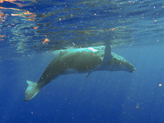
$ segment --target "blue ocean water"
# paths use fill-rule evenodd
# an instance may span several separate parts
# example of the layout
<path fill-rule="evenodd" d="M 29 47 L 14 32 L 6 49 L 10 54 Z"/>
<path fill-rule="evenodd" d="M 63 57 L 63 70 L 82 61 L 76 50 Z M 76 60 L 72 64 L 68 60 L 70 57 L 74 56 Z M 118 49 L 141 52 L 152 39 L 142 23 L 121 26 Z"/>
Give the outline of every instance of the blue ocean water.
<path fill-rule="evenodd" d="M 163 106 L 164 98 L 164 78 L 164 64 L 163 60 L 164 56 L 163 41 L 163 34 L 164 30 L 163 23 L 163 13 L 164 5 L 162 0 L 145 0 L 141 1 L 135 0 L 99 0 L 93 1 L 87 0 L 67 1 L 69 0 L 44 1 L 40 0 L 34 1 L 9 1 L 0 1 L 0 93 L 0 109 L 0 123 L 13 123 L 17 122 L 30 123 L 94 123 L 164 123 L 164 104 Z M 94 72 L 85 80 L 86 74 L 76 74 L 62 75 L 57 78 L 42 88 L 38 95 L 28 102 L 24 102 L 25 92 L 27 85 L 26 80 L 37 82 L 45 69 L 50 62 L 56 55 L 55 53 L 63 49 L 86 47 L 97 47 L 106 45 L 107 44 L 112 44 L 112 52 L 124 57 L 128 61 L 134 65 L 137 70 L 131 74 L 125 71 L 109 72 Z M 50 40 L 45 42 L 45 39 Z"/>

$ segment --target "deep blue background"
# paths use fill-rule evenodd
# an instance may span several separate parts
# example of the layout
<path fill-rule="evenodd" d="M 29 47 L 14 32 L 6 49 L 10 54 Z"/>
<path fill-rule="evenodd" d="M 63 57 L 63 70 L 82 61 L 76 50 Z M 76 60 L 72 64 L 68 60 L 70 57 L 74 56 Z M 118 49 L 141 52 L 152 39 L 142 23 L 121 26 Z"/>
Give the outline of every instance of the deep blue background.
<path fill-rule="evenodd" d="M 9 9 L 0 10 L 5 14 L 9 14 L 5 22 L 2 23 L 0 35 L 5 35 L 5 39 L 0 42 L 0 123 L 17 123 L 15 122 L 27 123 L 93 123 L 163 123 L 164 121 L 164 70 L 164 66 L 163 31 L 163 1 L 157 1 L 153 0 L 149 1 L 134 1 L 134 3 L 130 3 L 117 4 L 113 7 L 112 5 L 105 5 L 105 0 L 96 8 L 93 6 L 89 7 L 82 3 L 80 4 L 75 4 L 67 2 L 63 4 L 59 4 L 55 7 L 49 3 L 45 4 L 46 1 L 40 1 L 43 3 L 30 4 L 21 8 L 12 3 L 5 2 L 0 4 L 1 6 L 10 8 L 25 9 L 38 14 L 46 12 L 52 12 L 55 10 L 56 13 L 48 18 L 47 17 L 36 19 L 36 23 L 23 18 L 10 16 L 13 13 L 18 13 L 13 9 Z M 96 30 L 93 36 L 89 34 L 80 36 L 89 36 L 84 38 L 93 41 L 100 39 L 107 40 L 113 38 L 113 32 L 104 33 L 105 29 L 109 30 L 116 27 L 117 39 L 121 40 L 128 39 L 133 41 L 127 43 L 127 46 L 112 48 L 112 51 L 117 54 L 122 56 L 136 67 L 136 71 L 133 73 L 129 73 L 124 71 L 110 72 L 94 72 L 85 80 L 86 74 L 74 74 L 64 75 L 59 77 L 41 89 L 37 96 L 28 102 L 23 102 L 27 85 L 26 80 L 37 82 L 46 67 L 55 56 L 54 54 L 44 52 L 46 46 L 50 46 L 54 47 L 54 45 L 43 45 L 43 40 L 37 39 L 41 35 L 44 39 L 47 32 L 38 33 L 39 36 L 33 35 L 37 30 L 32 29 L 39 22 L 46 29 L 45 23 L 50 21 L 52 19 L 53 24 L 49 26 L 56 26 L 63 27 L 63 25 L 67 27 L 71 30 L 77 30 L 84 29 L 88 27 L 92 27 Z M 72 37 L 68 35 L 72 33 L 68 31 L 67 35 L 63 36 L 55 37 L 55 41 L 58 37 L 60 43 L 61 40 L 72 38 Z M 73 13 L 73 18 L 68 18 L 65 20 L 59 21 L 59 17 L 66 16 Z M 21 46 L 21 51 L 30 51 L 24 55 L 24 53 L 17 55 L 20 57 L 14 56 L 20 47 Z M 67 10 L 64 5 L 72 6 L 71 11 L 65 11 L 65 16 L 62 10 Z M 18 29 L 14 27 L 21 27 L 25 25 L 29 25 L 29 29 L 23 28 Z M 56 30 L 60 35 L 65 28 L 58 28 L 61 30 Z M 10 28 L 6 27 L 12 23 L 16 25 Z M 74 26 L 67 26 L 70 24 L 77 24 L 78 28 Z M 43 46 L 43 50 L 39 50 L 39 45 Z M 75 9 L 73 12 L 73 8 L 77 8 L 81 8 L 81 11 Z M 36 51 L 40 52 L 40 54 L 32 53 Z M 51 36 L 57 36 L 53 32 Z M 61 9 L 61 13 L 56 11 Z M 125 30 L 120 29 L 125 26 Z M 105 35 L 112 33 L 111 36 Z M 31 38 L 27 37 L 31 34 Z M 87 44 L 87 40 L 83 43 Z M 160 88 L 159 84 L 163 84 Z M 94 13 L 98 14 L 95 17 Z M 77 43 L 82 41 L 77 40 Z M 81 14 L 86 12 L 88 14 Z M 75 6 L 83 4 L 81 6 Z M 26 31 L 28 32 L 26 37 Z M 34 41 L 30 39 L 36 39 Z M 127 2 L 126 0 L 122 2 Z"/>
<path fill-rule="evenodd" d="M 0 76 L 1 80 L 0 91 L 1 92 L 0 99 L 1 99 L 0 104 L 1 109 L 0 116 L 0 122 L 3 123 L 8 122 L 13 123 L 13 122 L 36 123 L 54 122 L 61 123 L 66 122 L 77 123 L 86 122 L 125 123 L 129 122 L 133 123 L 160 122 L 164 121 L 163 117 L 164 113 L 163 108 L 164 95 L 163 86 L 163 74 L 164 64 L 162 58 L 164 58 L 163 50 L 162 46 L 146 46 L 127 48 L 114 48 L 113 52 L 124 57 L 136 67 L 136 72 L 130 73 L 124 71 L 114 72 L 93 72 L 86 80 L 85 78 L 86 74 L 76 74 L 64 75 L 59 77 L 44 87 L 42 89 L 36 97 L 27 102 L 23 102 L 25 95 L 24 93 L 27 86 L 26 80 L 37 81 L 44 70 L 49 63 L 54 57 L 56 55 L 50 54 L 37 54 L 26 57 L 22 56 L 21 60 L 2 60 L 0 63 Z M 161 88 L 158 84 L 162 84 Z"/>

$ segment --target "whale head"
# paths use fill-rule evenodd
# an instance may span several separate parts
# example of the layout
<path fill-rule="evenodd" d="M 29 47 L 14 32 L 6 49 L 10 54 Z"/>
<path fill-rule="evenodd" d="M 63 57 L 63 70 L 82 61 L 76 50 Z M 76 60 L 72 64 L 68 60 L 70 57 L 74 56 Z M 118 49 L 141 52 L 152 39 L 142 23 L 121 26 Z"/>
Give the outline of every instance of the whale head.
<path fill-rule="evenodd" d="M 120 62 L 120 69 L 131 73 L 135 71 L 136 71 L 136 69 L 133 65 L 126 61 L 124 62 Z"/>
<path fill-rule="evenodd" d="M 135 71 L 136 71 L 136 69 L 133 65 L 128 62 L 121 56 L 117 55 L 113 53 L 112 54 L 113 58 L 111 60 L 107 61 L 106 60 L 106 65 L 107 67 L 108 65 L 107 70 L 112 71 L 121 71 L 119 70 L 126 71 L 131 73 Z"/>

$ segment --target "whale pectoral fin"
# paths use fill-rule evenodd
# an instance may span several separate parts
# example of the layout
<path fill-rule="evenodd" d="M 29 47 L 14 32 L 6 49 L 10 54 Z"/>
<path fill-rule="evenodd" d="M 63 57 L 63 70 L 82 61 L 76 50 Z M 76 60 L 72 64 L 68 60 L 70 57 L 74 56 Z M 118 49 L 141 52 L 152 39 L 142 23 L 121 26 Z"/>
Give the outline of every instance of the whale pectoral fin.
<path fill-rule="evenodd" d="M 26 83 L 27 81 L 28 86 L 25 92 L 26 97 L 24 101 L 27 101 L 31 99 L 40 91 L 41 87 L 39 87 L 38 88 L 37 83 L 27 80 Z"/>
<path fill-rule="evenodd" d="M 105 48 L 104 56 L 103 61 L 104 62 L 108 61 L 112 59 L 111 48 L 110 44 L 109 46 L 108 44 Z"/>
<path fill-rule="evenodd" d="M 88 73 L 85 78 L 86 80 L 90 74 L 91 73 Z"/>
<path fill-rule="evenodd" d="M 88 77 L 93 71 L 89 71 L 85 78 L 86 80 Z"/>

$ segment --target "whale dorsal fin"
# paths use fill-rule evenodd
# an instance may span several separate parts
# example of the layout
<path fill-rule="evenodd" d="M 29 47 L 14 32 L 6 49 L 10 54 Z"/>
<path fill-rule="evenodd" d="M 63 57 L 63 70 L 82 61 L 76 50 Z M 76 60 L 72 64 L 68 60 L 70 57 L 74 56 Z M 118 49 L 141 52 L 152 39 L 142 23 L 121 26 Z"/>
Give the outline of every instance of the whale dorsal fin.
<path fill-rule="evenodd" d="M 102 67 L 100 66 L 103 66 L 106 62 L 111 60 L 113 56 L 112 57 L 111 50 L 111 46 L 109 45 L 108 44 L 105 48 L 103 61 L 102 61 L 101 65 L 100 65 L 94 69 L 89 71 L 86 77 L 87 79 L 89 75 L 94 71 L 98 70 L 98 69 Z"/>
<path fill-rule="evenodd" d="M 103 62 L 106 62 L 112 59 L 111 48 L 110 44 L 109 46 L 108 44 L 105 48 L 104 55 Z"/>

